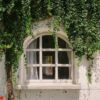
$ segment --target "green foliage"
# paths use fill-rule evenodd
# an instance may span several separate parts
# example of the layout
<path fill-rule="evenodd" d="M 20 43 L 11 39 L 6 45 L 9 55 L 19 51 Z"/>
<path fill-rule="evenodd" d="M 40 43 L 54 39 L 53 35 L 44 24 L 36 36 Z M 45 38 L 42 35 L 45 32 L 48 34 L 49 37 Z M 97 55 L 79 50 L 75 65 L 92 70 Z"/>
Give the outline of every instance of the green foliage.
<path fill-rule="evenodd" d="M 2 49 L 4 50 L 7 57 L 6 62 L 12 64 L 17 65 L 18 60 L 21 53 L 22 53 L 22 49 L 23 43 L 25 37 L 30 34 L 30 28 L 32 21 L 40 20 L 49 17 L 53 17 L 55 21 L 54 22 L 54 31 L 55 31 L 59 30 L 56 28 L 62 24 L 69 38 L 70 42 L 71 42 L 76 55 L 80 57 L 83 55 L 87 55 L 87 58 L 91 58 L 93 53 L 97 50 L 100 50 L 100 0 L 78 0 L 80 1 L 74 0 L 1 0 L 0 3 L 0 49 Z M 2 25 L 2 29 L 1 27 Z"/>

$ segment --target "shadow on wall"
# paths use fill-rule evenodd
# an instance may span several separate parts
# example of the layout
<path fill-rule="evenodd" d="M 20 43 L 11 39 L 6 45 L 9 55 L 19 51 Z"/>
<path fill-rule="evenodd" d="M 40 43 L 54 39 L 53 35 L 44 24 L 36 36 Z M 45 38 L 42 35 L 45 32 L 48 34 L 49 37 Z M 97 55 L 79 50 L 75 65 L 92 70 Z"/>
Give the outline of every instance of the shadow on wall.
<path fill-rule="evenodd" d="M 15 100 L 79 100 L 79 90 L 21 90 L 19 91 L 20 90 L 16 91 L 15 98 Z"/>

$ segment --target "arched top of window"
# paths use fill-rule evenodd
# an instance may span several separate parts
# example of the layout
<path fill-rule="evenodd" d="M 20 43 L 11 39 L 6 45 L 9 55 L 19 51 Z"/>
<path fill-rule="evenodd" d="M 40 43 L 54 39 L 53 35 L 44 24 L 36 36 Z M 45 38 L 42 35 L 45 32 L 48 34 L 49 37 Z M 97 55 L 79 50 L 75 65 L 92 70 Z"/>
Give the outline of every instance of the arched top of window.
<path fill-rule="evenodd" d="M 43 35 L 41 36 L 42 38 L 42 48 L 62 48 L 65 49 L 63 48 L 72 49 L 68 41 L 59 36 L 47 35 Z M 40 44 L 39 41 L 40 43 L 40 36 L 38 36 L 38 37 L 34 39 L 30 39 L 30 40 L 26 46 L 25 48 L 30 49 L 28 48 L 32 49 L 35 48 L 33 49 L 38 49 Z"/>

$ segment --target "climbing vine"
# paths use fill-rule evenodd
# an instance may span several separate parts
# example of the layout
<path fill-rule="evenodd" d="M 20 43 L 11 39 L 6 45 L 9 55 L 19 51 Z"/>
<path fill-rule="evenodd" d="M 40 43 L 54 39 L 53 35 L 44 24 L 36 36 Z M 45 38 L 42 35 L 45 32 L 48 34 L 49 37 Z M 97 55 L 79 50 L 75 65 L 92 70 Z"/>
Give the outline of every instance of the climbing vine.
<path fill-rule="evenodd" d="M 49 17 L 53 17 L 55 19 L 54 23 L 55 21 L 54 25 L 58 26 L 62 25 L 63 26 L 73 47 L 73 49 L 76 55 L 80 57 L 82 57 L 82 55 L 86 55 L 88 59 L 92 59 L 92 56 L 95 51 L 100 50 L 100 0 L 78 0 L 80 1 L 74 0 L 0 0 L 0 49 L 4 51 L 6 56 L 6 67 L 9 65 L 13 66 L 16 70 L 17 66 L 19 57 L 23 51 L 22 46 L 23 46 L 23 42 L 26 36 L 27 38 L 27 36 L 32 33 L 30 31 L 31 23 L 35 21 L 45 19 Z"/>
<path fill-rule="evenodd" d="M 30 33 L 30 27 L 32 22 L 38 20 L 44 19 L 48 17 L 53 17 L 57 20 L 58 20 L 60 24 L 62 24 L 73 46 L 73 48 L 77 56 L 87 55 L 88 58 L 90 58 L 95 51 L 99 49 L 100 49 L 100 1 L 98 0 L 81 0 L 77 2 L 77 0 L 55 0 L 57 1 L 51 0 L 7 0 L 1 0 L 0 3 L 0 27 L 2 24 L 2 27 L 0 29 L 0 48 L 5 50 L 6 52 L 8 49 L 12 56 L 16 57 L 21 50 L 22 52 L 22 46 L 24 38 Z M 11 64 L 12 62 L 14 63 L 16 61 L 14 57 L 13 61 L 10 60 Z"/>

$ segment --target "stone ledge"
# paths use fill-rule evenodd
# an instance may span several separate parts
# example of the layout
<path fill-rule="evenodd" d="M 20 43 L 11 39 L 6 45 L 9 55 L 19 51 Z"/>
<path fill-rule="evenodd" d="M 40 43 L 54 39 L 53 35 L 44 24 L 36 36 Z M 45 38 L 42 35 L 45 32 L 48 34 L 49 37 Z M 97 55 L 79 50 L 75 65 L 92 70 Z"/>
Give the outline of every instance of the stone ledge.
<path fill-rule="evenodd" d="M 47 90 L 59 90 L 72 89 L 80 89 L 80 85 L 78 84 L 65 84 L 67 85 L 63 84 L 59 85 L 58 84 L 52 85 L 42 85 L 44 84 L 40 85 L 42 84 L 38 85 L 34 84 L 36 85 L 17 85 L 15 89 L 16 90 L 17 88 L 17 90 L 30 89 L 35 89 L 42 90 L 40 89 Z"/>

